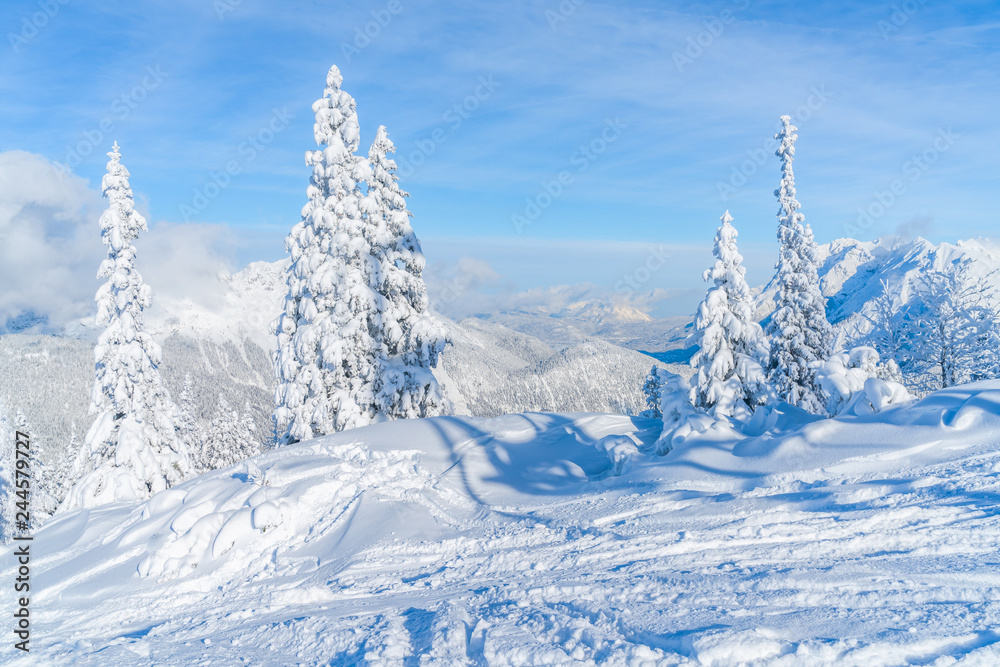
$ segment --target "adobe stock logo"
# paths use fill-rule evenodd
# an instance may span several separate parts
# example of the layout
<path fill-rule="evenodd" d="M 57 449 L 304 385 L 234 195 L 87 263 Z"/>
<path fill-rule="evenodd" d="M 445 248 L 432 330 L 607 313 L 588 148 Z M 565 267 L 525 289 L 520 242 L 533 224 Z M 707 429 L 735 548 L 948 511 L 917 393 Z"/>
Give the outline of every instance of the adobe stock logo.
<path fill-rule="evenodd" d="M 68 4 L 69 0 L 38 0 L 37 7 L 41 10 L 28 15 L 22 16 L 20 33 L 8 32 L 7 37 L 14 52 L 19 53 L 21 47 L 25 45 L 37 35 L 58 13 L 62 5 Z"/>
<path fill-rule="evenodd" d="M 902 3 L 891 5 L 892 11 L 888 20 L 880 19 L 877 23 L 878 29 L 884 40 L 888 41 L 891 35 L 899 31 L 919 10 L 925 0 L 904 0 Z"/>
<path fill-rule="evenodd" d="M 704 29 L 693 35 L 689 35 L 686 39 L 687 44 L 683 51 L 674 51 L 672 58 L 678 72 L 683 73 L 685 67 L 693 63 L 705 53 L 725 32 L 726 26 L 730 25 L 736 21 L 736 11 L 746 10 L 750 4 L 750 0 L 732 0 L 736 6 L 735 10 L 727 8 L 721 11 L 718 16 L 703 21 Z"/>
<path fill-rule="evenodd" d="M 575 13 L 577 9 L 585 0 L 561 0 L 556 11 L 550 9 L 546 9 L 545 16 L 552 30 L 556 30 L 559 25 L 565 22 Z"/>
<path fill-rule="evenodd" d="M 744 151 L 747 158 L 738 164 L 734 164 L 731 168 L 728 181 L 716 181 L 716 187 L 722 201 L 727 203 L 767 162 L 774 154 L 775 147 L 774 136 L 770 135 L 759 148 L 751 148 Z M 825 84 L 810 86 L 810 93 L 803 104 L 796 108 L 792 115 L 792 123 L 797 127 L 801 128 L 803 123 L 811 118 L 834 95 L 827 89 Z M 780 122 L 776 129 L 780 129 Z"/>
<path fill-rule="evenodd" d="M 396 161 L 398 175 L 403 178 L 409 177 L 435 153 L 440 145 L 446 142 L 451 134 L 458 130 L 466 120 L 490 98 L 501 84 L 495 81 L 492 74 L 485 76 L 480 76 L 477 85 L 470 95 L 448 108 L 441 116 L 442 121 L 448 124 L 448 128 L 436 127 L 427 138 L 417 139 L 414 150 L 398 149 Z"/>
<path fill-rule="evenodd" d="M 115 98 L 109 108 L 109 112 L 99 120 L 96 126 L 82 132 L 83 139 L 75 144 L 66 146 L 64 162 L 54 164 L 65 173 L 80 165 L 84 159 L 105 143 L 108 135 L 115 130 L 119 122 L 126 120 L 137 107 L 146 99 L 149 94 L 158 88 L 169 73 L 162 70 L 160 65 L 146 67 L 143 78 L 127 92 Z"/>
<path fill-rule="evenodd" d="M 271 118 L 256 132 L 249 135 L 237 145 L 236 150 L 241 159 L 231 159 L 225 164 L 223 169 L 209 171 L 208 180 L 203 186 L 194 188 L 191 202 L 179 205 L 179 212 L 185 222 L 189 222 L 198 214 L 204 211 L 230 184 L 234 176 L 241 174 L 244 170 L 275 138 L 279 134 L 288 127 L 290 120 L 295 116 L 285 107 L 273 109 Z"/>
<path fill-rule="evenodd" d="M 575 168 L 575 172 L 565 169 L 560 171 L 553 180 L 544 180 L 540 183 L 541 189 L 536 195 L 525 199 L 525 206 L 522 212 L 511 214 L 511 221 L 517 233 L 522 234 L 525 228 L 533 225 L 546 210 L 564 193 L 565 189 L 576 182 L 576 174 L 581 174 L 587 171 L 595 161 L 609 149 L 610 145 L 617 141 L 629 126 L 619 118 L 605 119 L 604 126 L 600 134 L 578 148 L 570 157 L 569 164 Z"/>
<path fill-rule="evenodd" d="M 372 20 L 367 22 L 362 26 L 355 26 L 353 43 L 342 42 L 340 45 L 341 51 L 345 58 L 347 63 L 351 62 L 354 56 L 359 54 L 373 42 L 392 21 L 394 17 L 403 11 L 403 6 L 399 0 L 390 0 L 384 9 L 370 11 Z"/>
<path fill-rule="evenodd" d="M 653 275 L 662 269 L 667 263 L 671 256 L 668 246 L 663 245 L 651 246 L 646 260 L 630 273 L 625 275 L 615 284 L 614 288 L 617 293 L 629 296 L 633 295 L 652 279 Z"/>
<path fill-rule="evenodd" d="M 858 239 L 861 233 L 870 228 L 892 208 L 907 191 L 907 181 L 899 177 L 890 182 L 887 190 L 877 190 L 873 192 L 874 201 L 865 207 L 859 207 L 856 224 L 846 224 L 845 229 L 846 234 Z M 950 150 L 960 136 L 949 127 L 945 129 L 939 129 L 933 142 L 922 152 L 912 156 L 902 164 L 901 171 L 910 183 L 916 183 L 938 161 L 943 154 Z"/>

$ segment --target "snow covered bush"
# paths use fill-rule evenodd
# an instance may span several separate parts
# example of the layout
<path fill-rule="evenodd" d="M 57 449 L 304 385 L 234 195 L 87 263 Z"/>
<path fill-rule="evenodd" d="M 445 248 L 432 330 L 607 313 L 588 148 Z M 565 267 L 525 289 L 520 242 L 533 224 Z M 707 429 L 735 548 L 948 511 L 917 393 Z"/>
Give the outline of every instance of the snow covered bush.
<path fill-rule="evenodd" d="M 95 377 L 90 411 L 97 414 L 74 463 L 75 485 L 70 489 L 60 509 L 66 510 L 126 500 L 143 499 L 178 483 L 191 473 L 190 457 L 185 443 L 177 437 L 173 419 L 176 409 L 160 377 L 161 349 L 143 328 L 143 310 L 151 304 L 151 291 L 135 268 L 136 249 L 131 243 L 147 228 L 145 219 L 135 211 L 128 170 L 121 164 L 119 148 L 115 142 L 102 184 L 103 193 L 110 203 L 100 220 L 103 243 L 108 247 L 108 255 L 99 268 L 98 277 L 108 279 L 95 296 L 98 306 L 97 323 L 106 327 L 99 337 L 94 351 Z"/>
<path fill-rule="evenodd" d="M 751 290 L 745 279 L 745 270 L 737 245 L 737 232 L 731 223 L 733 219 L 726 210 L 716 234 L 714 247 L 715 265 L 704 273 L 704 280 L 714 282 L 699 307 L 695 318 L 696 340 L 700 348 L 690 362 L 696 371 L 694 391 L 694 406 L 710 411 L 713 416 L 726 417 L 736 414 L 745 415 L 768 401 L 769 387 L 763 369 L 767 362 L 767 352 L 761 327 L 753 316 L 754 310 Z"/>
<path fill-rule="evenodd" d="M 626 435 L 610 435 L 602 438 L 595 443 L 595 447 L 607 455 L 612 465 L 610 473 L 614 476 L 618 476 L 630 471 L 634 459 L 640 455 L 636 440 Z"/>
<path fill-rule="evenodd" d="M 715 420 L 694 407 L 691 399 L 693 392 L 690 383 L 681 376 L 662 369 L 657 369 L 661 383 L 660 411 L 663 419 L 663 429 L 657 441 L 655 450 L 657 454 L 664 455 L 668 453 L 692 434 L 707 430 Z"/>
<path fill-rule="evenodd" d="M 848 351 L 832 354 L 828 360 L 815 362 L 816 383 L 825 401 L 825 411 L 830 416 L 845 414 L 871 414 L 882 410 L 889 406 L 907 402 L 913 399 L 902 384 L 891 380 L 880 379 L 885 373 L 879 363 L 879 355 L 875 349 L 861 345 Z"/>
<path fill-rule="evenodd" d="M 779 188 L 774 192 L 779 202 L 778 220 L 779 257 L 775 279 L 778 288 L 776 307 L 767 328 L 770 345 L 768 377 L 778 399 L 815 413 L 823 412 L 822 400 L 816 392 L 813 362 L 828 358 L 832 350 L 833 332 L 826 318 L 825 300 L 821 292 L 817 269 L 817 247 L 810 228 L 804 221 L 796 195 L 793 168 L 797 127 L 791 125 L 789 116 L 781 116 L 782 128 L 775 137 L 780 142 L 776 154 L 782 161 L 782 177 Z"/>

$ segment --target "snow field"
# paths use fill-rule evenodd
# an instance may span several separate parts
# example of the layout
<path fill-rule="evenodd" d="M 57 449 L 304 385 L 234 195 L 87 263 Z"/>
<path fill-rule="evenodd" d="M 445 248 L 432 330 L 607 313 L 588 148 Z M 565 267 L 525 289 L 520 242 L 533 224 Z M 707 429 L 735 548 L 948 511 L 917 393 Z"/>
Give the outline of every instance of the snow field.
<path fill-rule="evenodd" d="M 37 533 L 33 609 L 40 664 L 148 665 L 181 664 L 564 665 L 994 665 L 1000 663 L 1000 450 L 1000 382 L 986 382 L 934 393 L 921 401 L 872 415 L 819 419 L 791 409 L 771 414 L 773 431 L 751 436 L 724 425 L 690 435 L 666 456 L 655 456 L 659 420 L 605 415 L 531 413 L 490 419 L 448 417 L 390 422 L 310 441 L 199 477 L 142 502 L 61 514 Z M 3 646 L 0 661 L 28 664 Z"/>

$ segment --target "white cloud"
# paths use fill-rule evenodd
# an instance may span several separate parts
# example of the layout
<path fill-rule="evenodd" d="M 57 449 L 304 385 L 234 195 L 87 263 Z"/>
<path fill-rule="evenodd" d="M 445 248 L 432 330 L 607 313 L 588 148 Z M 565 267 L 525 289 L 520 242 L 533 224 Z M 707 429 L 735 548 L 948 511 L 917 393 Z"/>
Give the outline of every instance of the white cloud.
<path fill-rule="evenodd" d="M 223 296 L 220 272 L 233 270 L 236 241 L 231 229 L 220 224 L 158 222 L 137 240 L 137 261 L 145 282 L 151 286 L 154 292 L 152 311 L 156 314 L 158 303 L 185 299 L 210 307 L 219 304 Z"/>
<path fill-rule="evenodd" d="M 96 222 L 100 209 L 100 200 L 84 179 L 63 172 L 42 157 L 22 151 L 0 152 L 0 282 L 3 286 L 0 296 L 0 326 L 13 319 L 32 315 L 47 319 L 50 326 L 56 326 L 92 310 L 94 293 L 98 285 L 95 275 L 102 255 L 102 248 Z"/>
<path fill-rule="evenodd" d="M 43 157 L 23 151 L 0 151 L 0 327 L 56 332 L 72 321 L 89 320 L 96 311 L 93 297 L 99 285 L 97 269 L 106 252 L 101 242 L 98 220 L 104 204 L 98 191 L 90 187 L 86 180 L 60 169 Z M 235 244 L 232 233 L 225 226 L 201 224 L 172 224 L 156 223 L 137 240 L 137 266 L 145 281 L 153 288 L 155 309 L 158 297 L 164 300 L 186 298 L 209 305 L 219 296 L 219 271 L 231 267 Z M 141 207 L 141 192 L 135 195 Z"/>

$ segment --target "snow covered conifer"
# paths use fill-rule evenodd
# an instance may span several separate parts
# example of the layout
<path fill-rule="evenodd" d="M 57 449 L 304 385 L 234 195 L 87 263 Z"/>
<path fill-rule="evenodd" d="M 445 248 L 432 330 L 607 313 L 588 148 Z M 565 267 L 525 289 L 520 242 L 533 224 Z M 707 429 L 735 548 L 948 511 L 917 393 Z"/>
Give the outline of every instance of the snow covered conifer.
<path fill-rule="evenodd" d="M 654 364 L 647 375 L 642 389 L 644 394 L 646 409 L 641 412 L 639 416 L 651 418 L 662 418 L 661 405 L 661 398 L 663 383 L 660 373 L 660 369 Z"/>
<path fill-rule="evenodd" d="M 768 377 L 778 398 L 812 412 L 823 412 L 823 402 L 816 392 L 814 362 L 827 359 L 832 352 L 833 332 L 827 319 L 817 271 L 816 246 L 812 232 L 799 211 L 801 206 L 796 197 L 793 166 L 797 128 L 790 124 L 790 116 L 781 116 L 782 128 L 774 137 L 780 141 L 776 153 L 782 163 L 782 178 L 775 194 L 779 201 L 778 221 L 779 255 L 775 279 L 778 288 L 776 307 L 767 329 L 770 345 Z"/>
<path fill-rule="evenodd" d="M 176 409 L 159 375 L 160 348 L 143 329 L 143 310 L 151 304 L 151 292 L 136 269 L 134 239 L 147 228 L 145 219 L 135 211 L 128 170 L 121 164 L 119 148 L 115 142 L 102 184 L 103 193 L 110 203 L 100 220 L 103 241 L 108 248 L 108 256 L 99 267 L 98 278 L 108 278 L 95 295 L 98 306 L 97 322 L 106 326 L 95 347 L 95 380 L 92 393 L 91 412 L 97 415 L 74 464 L 74 472 L 79 478 L 65 499 L 61 509 L 72 509 L 119 501 L 146 498 L 183 480 L 192 471 L 187 446 L 177 437 L 172 419 Z"/>
<path fill-rule="evenodd" d="M 973 273 L 972 260 L 966 259 L 943 268 L 928 270 L 917 278 L 921 297 L 906 305 L 904 321 L 904 336 L 908 350 L 902 361 L 912 383 L 921 391 L 929 391 L 996 376 L 999 362 L 997 352 L 1000 347 L 1000 310 L 996 305 L 995 293 L 990 286 L 990 276 L 978 276 Z"/>
<path fill-rule="evenodd" d="M 244 445 L 244 449 L 247 457 L 255 455 L 263 451 L 263 440 L 258 432 L 258 428 L 254 418 L 250 402 L 246 401 L 239 417 L 238 428 L 238 433 L 241 441 Z"/>
<path fill-rule="evenodd" d="M 185 442 L 192 451 L 198 451 L 204 437 L 201 427 L 195 415 L 195 403 L 193 382 L 191 376 L 187 373 L 177 404 L 177 413 L 174 420 L 174 424 L 179 438 Z"/>
<path fill-rule="evenodd" d="M 432 372 L 448 341 L 447 334 L 441 322 L 430 314 L 426 288 L 422 276 L 425 260 L 409 220 L 412 214 L 407 210 L 405 198 L 409 195 L 398 187 L 395 161 L 388 155 L 396 151 L 384 126 L 380 126 L 369 152 L 368 196 L 363 200 L 368 222 L 369 240 L 379 271 L 375 287 L 382 298 L 378 382 L 376 388 L 376 400 L 380 413 L 390 419 L 436 416 L 451 411 Z"/>
<path fill-rule="evenodd" d="M 721 417 L 751 410 L 767 401 L 768 386 L 763 371 L 767 355 L 762 329 L 753 317 L 754 309 L 751 291 L 745 279 L 745 270 L 737 245 L 737 230 L 731 225 L 732 218 L 727 210 L 716 233 L 714 252 L 716 259 L 714 266 L 704 272 L 704 280 L 715 282 L 698 308 L 695 320 L 700 346 L 691 363 L 697 370 L 693 392 L 693 404 Z"/>
<path fill-rule="evenodd" d="M 214 470 L 235 464 L 259 453 L 260 447 L 252 417 L 249 404 L 245 405 L 242 415 L 230 406 L 220 393 L 214 419 L 205 435 L 198 466 L 204 471 Z"/>
<path fill-rule="evenodd" d="M 51 474 L 46 463 L 47 458 L 41 454 L 40 443 L 33 438 L 33 430 L 28 422 L 27 417 L 21 409 L 17 409 L 15 413 L 14 426 L 15 431 L 28 435 L 30 444 L 29 452 L 30 494 L 30 506 L 31 530 L 37 529 L 48 518 L 54 513 L 57 505 L 54 497 L 49 490 L 49 485 Z"/>
<path fill-rule="evenodd" d="M 343 79 L 336 65 L 329 70 L 324 95 L 312 105 L 315 113 L 314 137 L 320 150 L 306 152 L 306 163 L 314 167 L 301 220 L 291 231 L 285 243 L 292 260 L 286 278 L 288 289 L 284 310 L 274 326 L 279 341 L 275 361 L 277 379 L 275 420 L 286 444 L 371 423 L 377 415 L 375 388 L 382 295 L 373 289 L 379 269 L 371 253 L 370 236 L 360 205 L 363 196 L 359 184 L 367 181 L 367 161 L 355 155 L 360 143 L 355 100 L 340 88 Z"/>
<path fill-rule="evenodd" d="M 57 467 L 50 479 L 50 488 L 52 494 L 61 505 L 73 483 L 73 471 L 76 457 L 81 447 L 76 422 L 71 420 L 69 441 L 62 450 L 62 455 L 56 458 Z"/>

